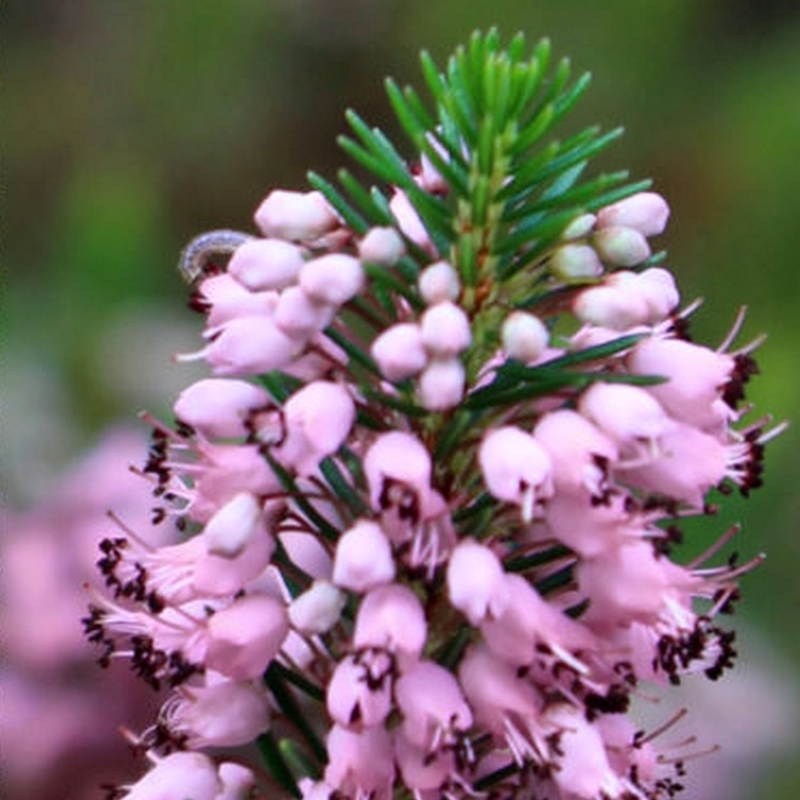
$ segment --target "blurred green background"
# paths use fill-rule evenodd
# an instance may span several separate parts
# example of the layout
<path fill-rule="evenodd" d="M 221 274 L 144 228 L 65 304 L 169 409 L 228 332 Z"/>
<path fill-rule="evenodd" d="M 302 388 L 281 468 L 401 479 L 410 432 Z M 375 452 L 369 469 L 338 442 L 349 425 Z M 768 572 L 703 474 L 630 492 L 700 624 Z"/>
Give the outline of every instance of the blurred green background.
<path fill-rule="evenodd" d="M 602 167 L 630 169 L 634 178 L 650 176 L 673 207 L 672 221 L 663 242 L 686 301 L 702 295 L 707 301 L 694 318 L 693 332 L 702 341 L 720 342 L 741 302 L 750 307 L 744 340 L 766 330 L 771 338 L 758 354 L 762 373 L 747 396 L 780 419 L 799 419 L 800 298 L 800 4 L 786 0 L 207 0 L 117 0 L 113 2 L 29 0 L 5 7 L 3 254 L 5 287 L 3 483 L 13 506 L 42 497 L 64 464 L 114 420 L 130 420 L 143 406 L 167 414 L 171 399 L 190 373 L 169 364 L 170 353 L 197 348 L 199 321 L 185 309 L 186 292 L 174 268 L 179 249 L 192 235 L 216 227 L 252 228 L 252 210 L 270 187 L 304 188 L 307 168 L 331 175 L 344 159 L 335 144 L 347 106 L 394 132 L 381 82 L 385 75 L 420 84 L 417 55 L 423 46 L 441 59 L 475 28 L 497 25 L 508 35 L 523 29 L 532 40 L 549 35 L 557 55 L 571 55 L 576 72 L 591 70 L 595 81 L 586 99 L 560 129 L 566 133 L 597 121 L 606 129 L 624 123 L 628 134 L 603 157 Z M 720 532 L 731 518 L 745 525 L 739 548 L 744 558 L 767 550 L 768 563 L 744 580 L 742 651 L 767 643 L 763 662 L 783 676 L 771 687 L 793 714 L 776 721 L 777 762 L 764 756 L 752 786 L 740 795 L 768 800 L 800 797 L 800 767 L 794 758 L 798 670 L 789 667 L 800 655 L 800 556 L 799 436 L 797 425 L 768 447 L 766 487 L 747 501 L 735 501 L 714 529 Z M 741 711 L 741 739 L 749 736 L 747 696 L 733 696 Z"/>

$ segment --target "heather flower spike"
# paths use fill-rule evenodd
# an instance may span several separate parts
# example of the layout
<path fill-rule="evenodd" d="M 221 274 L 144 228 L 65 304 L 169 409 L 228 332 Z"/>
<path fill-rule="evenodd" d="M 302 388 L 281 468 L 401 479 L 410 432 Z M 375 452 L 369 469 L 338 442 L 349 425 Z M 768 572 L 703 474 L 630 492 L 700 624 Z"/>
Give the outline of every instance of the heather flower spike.
<path fill-rule="evenodd" d="M 108 592 L 97 594 L 84 625 L 104 664 L 122 658 L 153 687 L 172 689 L 155 726 L 140 735 L 153 766 L 140 781 L 116 793 L 129 798 L 305 798 L 355 800 L 545 796 L 557 800 L 663 800 L 679 790 L 676 769 L 696 751 L 689 735 L 680 757 L 659 758 L 659 736 L 640 731 L 628 715 L 633 694 L 646 698 L 697 671 L 714 680 L 734 664 L 733 634 L 717 622 L 739 596 L 737 579 L 761 559 L 706 564 L 733 534 L 724 531 L 704 561 L 686 561 L 675 548 L 685 518 L 710 514 L 721 495 L 760 486 L 765 443 L 779 431 L 742 403 L 746 381 L 757 371 L 750 346 L 733 346 L 740 320 L 720 351 L 689 341 L 676 280 L 655 251 L 670 214 L 666 200 L 621 172 L 593 175 L 588 161 L 619 136 L 620 130 L 551 134 L 588 87 L 586 75 L 571 83 L 568 61 L 551 66 L 547 40 L 529 48 L 521 34 L 504 46 L 494 30 L 476 34 L 441 67 L 422 55 L 427 97 L 388 81 L 388 97 L 408 141 L 397 145 L 351 111 L 341 146 L 377 183 L 367 188 L 345 169 L 336 184 L 311 173 L 311 192 L 271 190 L 254 213 L 260 235 L 210 236 L 227 267 L 210 257 L 192 271 L 192 306 L 206 317 L 202 343 L 186 359 L 206 361 L 210 374 L 174 399 L 175 427 L 153 420 L 153 445 L 140 474 L 153 485 L 153 523 L 172 532 L 175 544 L 159 547 L 121 521 L 102 543 L 98 564 Z M 225 748 L 256 743 L 228 760 Z"/>

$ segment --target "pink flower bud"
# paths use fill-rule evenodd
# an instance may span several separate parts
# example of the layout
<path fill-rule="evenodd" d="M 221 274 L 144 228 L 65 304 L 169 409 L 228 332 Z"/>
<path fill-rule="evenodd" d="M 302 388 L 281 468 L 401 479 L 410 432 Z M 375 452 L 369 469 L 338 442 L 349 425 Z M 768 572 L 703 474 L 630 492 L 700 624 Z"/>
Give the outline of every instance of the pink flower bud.
<path fill-rule="evenodd" d="M 302 340 L 307 340 L 329 325 L 335 314 L 335 307 L 314 302 L 300 286 L 291 286 L 280 293 L 275 313 L 275 321 L 278 326 L 285 334 L 293 339 Z"/>
<path fill-rule="evenodd" d="M 419 326 L 413 323 L 397 323 L 384 330 L 373 342 L 370 351 L 381 372 L 386 379 L 393 382 L 398 382 L 417 374 L 424 368 L 427 362 L 427 355 L 422 342 L 422 336 Z"/>
<path fill-rule="evenodd" d="M 205 526 L 202 534 L 203 540 L 209 553 L 231 559 L 241 554 L 263 520 L 263 511 L 260 503 L 254 495 L 248 492 L 239 492 L 218 510 Z"/>
<path fill-rule="evenodd" d="M 184 688 L 170 698 L 161 710 L 160 717 L 173 734 L 186 737 L 186 745 L 192 749 L 217 746 L 230 747 L 247 744 L 268 728 L 270 719 L 270 704 L 264 690 L 249 682 L 224 681 L 210 686 L 195 686 Z"/>
<path fill-rule="evenodd" d="M 288 612 L 289 620 L 294 628 L 304 633 L 313 635 L 325 633 L 336 624 L 346 603 L 346 595 L 340 591 L 330 582 L 322 580 L 315 580 L 310 588 L 295 598 L 289 607 Z"/>
<path fill-rule="evenodd" d="M 388 654 L 383 651 L 369 651 L 365 653 L 348 656 L 337 664 L 327 689 L 326 700 L 327 709 L 334 722 L 349 728 L 360 729 L 382 724 L 392 708 L 392 674 L 393 664 Z"/>
<path fill-rule="evenodd" d="M 438 261 L 425 268 L 420 274 L 418 280 L 418 287 L 425 304 L 432 305 L 447 301 L 454 302 L 458 299 L 461 288 L 458 274 L 451 264 L 445 261 Z"/>
<path fill-rule="evenodd" d="M 613 226 L 597 230 L 593 237 L 593 244 L 603 261 L 614 266 L 629 267 L 643 263 L 651 254 L 650 247 L 644 235 L 634 228 Z"/>
<path fill-rule="evenodd" d="M 670 272 L 662 268 L 654 267 L 643 271 L 637 275 L 637 290 L 646 301 L 649 312 L 648 324 L 657 324 L 665 320 L 676 308 L 680 301 L 680 295 L 674 278 Z"/>
<path fill-rule="evenodd" d="M 502 345 L 507 357 L 527 363 L 536 361 L 545 351 L 549 342 L 550 335 L 548 329 L 540 319 L 534 315 L 524 311 L 514 311 L 504 320 L 501 331 L 501 337 Z"/>
<path fill-rule="evenodd" d="M 395 566 L 389 542 L 380 526 L 372 521 L 361 520 L 339 537 L 336 548 L 333 569 L 333 582 L 338 586 L 359 593 L 363 593 L 379 585 L 391 582 L 395 575 Z"/>
<path fill-rule="evenodd" d="M 248 240 L 236 249 L 228 264 L 227 272 L 248 289 L 252 291 L 271 290 L 281 290 L 294 283 L 304 262 L 302 249 L 281 239 L 263 239 L 255 238 Z"/>
<path fill-rule="evenodd" d="M 236 495 L 211 518 L 202 533 L 196 538 L 205 545 L 205 553 L 196 561 L 192 583 L 196 593 L 217 597 L 234 595 L 248 583 L 256 579 L 270 563 L 275 547 L 274 541 L 267 529 L 263 511 L 260 504 L 252 494 L 243 492 Z"/>
<path fill-rule="evenodd" d="M 552 495 L 553 491 L 551 474 L 552 468 L 550 457 L 533 436 L 515 427 L 507 426 L 489 430 L 483 439 L 478 453 L 479 462 L 488 490 L 495 498 L 521 506 L 523 520 L 530 521 L 533 517 L 536 504 Z"/>
<path fill-rule="evenodd" d="M 364 274 L 360 262 L 352 256 L 339 253 L 332 253 L 307 261 L 300 272 L 299 285 L 313 302 L 334 306 L 341 306 L 360 292 L 364 284 Z"/>
<path fill-rule="evenodd" d="M 457 355 L 462 352 L 470 345 L 472 338 L 471 328 L 469 318 L 462 308 L 449 301 L 443 301 L 428 308 L 423 314 L 421 320 L 421 330 L 423 343 L 428 350 L 437 357 L 445 357 Z"/>
<path fill-rule="evenodd" d="M 457 405 L 463 400 L 466 377 L 466 372 L 463 362 L 457 357 L 432 360 L 419 376 L 418 391 L 420 404 L 429 411 L 442 411 Z"/>
<path fill-rule="evenodd" d="M 447 584 L 450 603 L 464 614 L 472 625 L 476 626 L 489 615 L 496 616 L 502 614 L 508 601 L 508 593 L 504 579 L 504 570 L 497 556 L 487 547 L 469 539 L 465 539 L 454 548 L 447 567 Z"/>
<path fill-rule="evenodd" d="M 307 475 L 313 472 L 324 458 L 335 453 L 346 439 L 355 419 L 355 405 L 348 391 L 341 385 L 326 381 L 316 381 L 306 385 L 289 398 L 284 407 L 285 440 L 274 452 L 283 464 L 293 469 L 300 475 Z"/>
<path fill-rule="evenodd" d="M 316 239 L 338 226 L 338 218 L 321 193 L 316 191 L 305 193 L 281 190 L 272 190 L 254 213 L 255 222 L 265 236 L 294 241 L 308 241 Z"/>
<path fill-rule="evenodd" d="M 353 639 L 353 645 L 356 649 L 367 648 L 381 648 L 393 653 L 397 657 L 401 670 L 409 668 L 419 659 L 426 641 L 427 629 L 424 609 L 415 594 L 407 587 L 396 584 L 389 584 L 371 590 L 362 601 L 357 614 Z"/>
<path fill-rule="evenodd" d="M 369 229 L 363 239 L 358 243 L 358 254 L 360 259 L 365 262 L 386 266 L 391 266 L 397 263 L 405 253 L 405 245 L 402 238 L 394 228 L 388 227 L 374 227 Z"/>
<path fill-rule="evenodd" d="M 430 237 L 408 197 L 402 190 L 396 189 L 394 194 L 388 205 L 402 233 L 410 240 L 427 252 L 432 254 L 434 250 Z"/>
<path fill-rule="evenodd" d="M 644 324 L 650 316 L 650 308 L 644 295 L 631 284 L 622 283 L 595 286 L 582 291 L 573 302 L 573 310 L 577 318 L 585 323 L 614 331 L 626 331 L 638 325 Z"/>
<path fill-rule="evenodd" d="M 218 793 L 222 788 L 215 765 L 211 759 L 200 753 L 179 751 L 158 759 L 152 757 L 156 764 L 146 775 L 135 784 L 127 787 L 126 800 L 166 800 L 167 798 L 190 797 L 194 800 L 216 800 Z"/>
<path fill-rule="evenodd" d="M 593 247 L 583 244 L 567 244 L 558 248 L 553 254 L 548 262 L 551 270 L 556 276 L 568 281 L 597 277 L 603 273 L 603 266 L 597 253 Z"/>
<path fill-rule="evenodd" d="M 219 330 L 209 344 L 197 353 L 177 356 L 178 361 L 206 360 L 216 375 L 239 375 L 258 374 L 285 367 L 300 350 L 301 345 L 291 339 L 279 329 L 271 318 L 249 316 L 232 319 Z"/>
<path fill-rule="evenodd" d="M 233 602 L 230 606 L 213 614 L 207 624 L 209 640 L 205 660 L 205 665 L 235 680 L 246 680 L 259 678 L 280 649 L 289 629 L 286 610 L 280 602 L 266 595 L 248 595 Z"/>
<path fill-rule="evenodd" d="M 182 391 L 175 403 L 173 409 L 177 419 L 193 428 L 200 434 L 209 438 L 237 438 L 247 435 L 248 431 L 245 422 L 253 411 L 271 405 L 271 397 L 267 391 L 253 384 L 242 380 L 209 378 L 198 381 Z"/>
<path fill-rule="evenodd" d="M 597 218 L 598 227 L 605 228 L 616 226 L 635 229 L 644 236 L 648 237 L 658 235 L 664 231 L 670 212 L 669 208 L 665 200 L 659 194 L 651 192 L 640 192 L 606 207 L 598 211 Z"/>

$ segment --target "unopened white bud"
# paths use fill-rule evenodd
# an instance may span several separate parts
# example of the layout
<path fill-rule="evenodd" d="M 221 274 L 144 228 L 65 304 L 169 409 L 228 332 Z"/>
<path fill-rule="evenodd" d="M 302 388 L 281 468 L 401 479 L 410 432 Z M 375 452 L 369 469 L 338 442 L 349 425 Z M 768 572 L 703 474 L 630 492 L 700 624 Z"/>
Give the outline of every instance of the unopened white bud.
<path fill-rule="evenodd" d="M 604 261 L 615 266 L 630 267 L 643 263 L 650 256 L 651 252 L 648 242 L 644 235 L 634 228 L 611 226 L 597 231 L 593 238 L 593 244 Z"/>
<path fill-rule="evenodd" d="M 231 559 L 236 558 L 244 549 L 257 528 L 263 513 L 261 505 L 256 496 L 248 492 L 240 492 L 217 511 L 205 526 L 202 536 L 209 553 Z"/>
<path fill-rule="evenodd" d="M 306 262 L 299 274 L 299 283 L 304 292 L 315 302 L 333 306 L 340 306 L 359 293 L 363 287 L 364 279 L 363 267 L 355 257 L 339 253 L 331 253 Z"/>
<path fill-rule="evenodd" d="M 267 196 L 255 212 L 255 222 L 265 235 L 291 241 L 308 241 L 316 239 L 335 228 L 339 223 L 337 216 L 322 194 L 317 191 L 306 193 L 282 190 L 273 190 Z"/>
<path fill-rule="evenodd" d="M 439 261 L 425 268 L 420 274 L 418 280 L 418 287 L 423 300 L 428 306 L 447 301 L 455 302 L 460 294 L 460 283 L 458 275 L 452 265 L 444 261 Z"/>
<path fill-rule="evenodd" d="M 542 321 L 534 315 L 523 311 L 515 311 L 507 317 L 502 326 L 501 335 L 503 349 L 508 357 L 527 363 L 534 361 L 539 358 L 546 348 L 549 342 L 549 331 Z"/>
<path fill-rule="evenodd" d="M 384 377 L 390 381 L 400 381 L 417 374 L 426 366 L 428 359 L 422 340 L 421 332 L 419 326 L 413 323 L 399 323 L 388 328 L 375 339 L 371 346 L 370 352 Z"/>
<path fill-rule="evenodd" d="M 593 214 L 587 213 L 578 217 L 567 226 L 562 233 L 562 239 L 567 240 L 579 239 L 588 235 L 592 230 L 595 224 L 597 217 Z"/>
<path fill-rule="evenodd" d="M 597 226 L 603 228 L 617 226 L 635 229 L 646 237 L 658 235 L 664 231 L 670 212 L 669 206 L 662 196 L 652 192 L 640 192 L 602 209 L 597 214 Z"/>
<path fill-rule="evenodd" d="M 596 277 L 602 274 L 603 266 L 596 251 L 588 245 L 568 244 L 556 249 L 549 261 L 550 270 L 557 276 L 565 280 L 577 280 Z"/>
<path fill-rule="evenodd" d="M 470 345 L 472 337 L 469 318 L 462 308 L 449 301 L 445 301 L 430 307 L 423 314 L 420 322 L 423 343 L 427 350 L 438 357 L 449 357 L 460 353 Z"/>
<path fill-rule="evenodd" d="M 365 262 L 388 266 L 394 265 L 405 253 L 405 247 L 402 237 L 393 227 L 372 227 L 358 244 L 358 254 L 360 259 Z"/>
<path fill-rule="evenodd" d="M 280 239 L 267 239 L 255 238 L 247 241 L 235 250 L 226 271 L 250 291 L 279 290 L 291 285 L 295 280 L 304 262 L 302 251 L 300 247 Z"/>
<path fill-rule="evenodd" d="M 421 406 L 430 411 L 439 411 L 454 407 L 463 399 L 465 383 L 465 367 L 459 358 L 453 357 L 448 359 L 432 361 L 421 374 L 418 383 L 418 393 Z"/>
<path fill-rule="evenodd" d="M 288 609 L 288 614 L 291 625 L 302 633 L 311 634 L 323 634 L 332 628 L 337 622 L 346 603 L 346 595 L 329 582 L 322 580 L 315 580 L 309 589 L 298 596 L 290 605 Z"/>
<path fill-rule="evenodd" d="M 637 275 L 638 290 L 644 298 L 650 311 L 649 323 L 655 324 L 664 320 L 678 305 L 680 301 L 680 295 L 673 275 L 666 269 L 654 267 L 646 270 Z"/>

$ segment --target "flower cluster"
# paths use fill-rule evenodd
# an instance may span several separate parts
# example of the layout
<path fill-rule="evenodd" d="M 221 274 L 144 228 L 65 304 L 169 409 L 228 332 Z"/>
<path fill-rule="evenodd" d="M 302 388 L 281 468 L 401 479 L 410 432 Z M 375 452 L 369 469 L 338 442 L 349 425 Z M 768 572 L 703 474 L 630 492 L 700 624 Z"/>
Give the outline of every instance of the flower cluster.
<path fill-rule="evenodd" d="M 716 623 L 738 596 L 736 578 L 753 564 L 706 565 L 734 531 L 688 565 L 670 557 L 685 517 L 714 514 L 708 492 L 759 486 L 765 421 L 744 421 L 743 386 L 755 369 L 749 347 L 731 350 L 740 322 L 718 350 L 691 342 L 674 277 L 651 256 L 650 240 L 663 232 L 670 209 L 659 194 L 628 188 L 619 200 L 598 191 L 592 203 L 562 208 L 552 231 L 527 238 L 529 223 L 555 204 L 553 185 L 525 220 L 519 215 L 532 194 L 475 150 L 473 162 L 467 135 L 452 141 L 443 125 L 419 139 L 422 155 L 382 203 L 373 199 L 376 222 L 368 224 L 329 185 L 308 193 L 272 191 L 254 213 L 260 236 L 223 237 L 219 251 L 232 253 L 225 269 L 216 265 L 214 235 L 206 235 L 191 305 L 205 315 L 204 347 L 180 358 L 206 361 L 213 375 L 189 386 L 174 402 L 175 427 L 153 420 L 153 446 L 142 474 L 152 481 L 157 524 L 176 524 L 187 536 L 178 544 L 155 548 L 125 526 L 102 544 L 100 568 L 112 596 L 98 596 L 84 624 L 104 663 L 123 655 L 151 686 L 173 689 L 154 726 L 140 736 L 155 766 L 141 781 L 118 795 L 138 800 L 189 795 L 195 800 L 240 799 L 281 786 L 289 795 L 317 799 L 514 797 L 606 800 L 670 798 L 678 789 L 684 752 L 666 753 L 627 716 L 641 683 L 669 685 L 696 671 L 716 680 L 734 661 L 733 635 Z M 262 779 L 239 763 L 217 761 L 198 751 L 257 743 L 270 776 Z M 480 212 L 482 184 L 460 174 L 470 164 L 490 175 L 495 211 Z M 445 247 L 436 214 L 450 207 L 453 236 Z M 491 35 L 482 43 L 491 57 L 498 55 Z"/>

